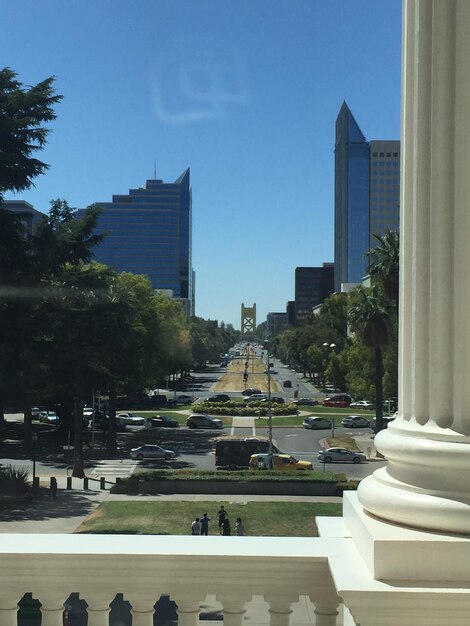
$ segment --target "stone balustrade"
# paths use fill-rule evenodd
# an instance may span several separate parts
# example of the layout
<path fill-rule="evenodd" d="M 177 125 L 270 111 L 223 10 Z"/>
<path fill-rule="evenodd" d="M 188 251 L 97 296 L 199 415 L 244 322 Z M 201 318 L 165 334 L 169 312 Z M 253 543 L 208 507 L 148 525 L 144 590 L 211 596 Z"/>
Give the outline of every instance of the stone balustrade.
<path fill-rule="evenodd" d="M 335 626 L 340 602 L 328 567 L 328 555 L 333 549 L 332 540 L 302 538 L 134 536 L 122 535 L 74 535 L 0 534 L 0 625 L 17 626 L 18 603 L 26 592 L 41 603 L 41 626 L 62 626 L 64 604 L 71 593 L 77 593 L 88 605 L 88 626 L 109 626 L 110 605 L 118 593 L 131 604 L 132 626 L 153 626 L 154 606 L 161 596 L 168 596 L 177 604 L 179 626 L 197 626 L 201 607 L 209 593 L 221 604 L 225 626 L 242 626 L 246 604 L 256 596 L 261 596 L 269 608 L 263 621 L 274 626 L 289 626 L 293 606 L 303 596 L 308 596 L 315 606 L 316 623 L 320 626 Z"/>

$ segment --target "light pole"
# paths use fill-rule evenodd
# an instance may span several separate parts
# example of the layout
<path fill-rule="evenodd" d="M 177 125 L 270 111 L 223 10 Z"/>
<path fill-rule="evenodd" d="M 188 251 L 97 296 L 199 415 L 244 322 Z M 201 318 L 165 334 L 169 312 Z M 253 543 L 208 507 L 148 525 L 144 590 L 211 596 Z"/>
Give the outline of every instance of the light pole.
<path fill-rule="evenodd" d="M 269 469 L 273 469 L 273 448 L 272 425 L 272 413 L 271 390 L 271 377 L 270 362 L 269 345 L 267 341 L 265 341 L 266 350 L 267 358 L 267 375 L 268 379 L 267 383 L 268 393 L 268 438 L 269 442 L 268 461 Z"/>
<path fill-rule="evenodd" d="M 38 436 L 37 432 L 33 432 L 32 435 L 32 441 L 33 473 L 33 494 L 36 490 L 36 447 Z"/>

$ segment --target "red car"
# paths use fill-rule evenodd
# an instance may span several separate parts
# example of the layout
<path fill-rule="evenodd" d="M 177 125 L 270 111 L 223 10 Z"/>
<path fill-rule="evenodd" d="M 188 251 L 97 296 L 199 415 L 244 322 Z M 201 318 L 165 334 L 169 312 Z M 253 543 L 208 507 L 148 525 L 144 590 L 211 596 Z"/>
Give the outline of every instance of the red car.
<path fill-rule="evenodd" d="M 347 408 L 351 404 L 352 400 L 351 396 L 347 394 L 340 394 L 332 396 L 325 398 L 322 406 L 341 408 Z"/>

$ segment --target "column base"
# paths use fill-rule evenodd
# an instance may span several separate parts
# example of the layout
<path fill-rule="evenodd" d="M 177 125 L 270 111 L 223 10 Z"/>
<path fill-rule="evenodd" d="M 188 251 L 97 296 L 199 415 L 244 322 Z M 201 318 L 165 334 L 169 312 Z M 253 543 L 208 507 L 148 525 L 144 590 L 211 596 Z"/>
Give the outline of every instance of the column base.
<path fill-rule="evenodd" d="M 376 447 L 388 460 L 388 466 L 380 469 L 361 482 L 358 491 L 359 501 L 369 513 L 391 522 L 424 530 L 470 535 L 470 496 L 467 479 L 470 474 L 470 439 L 450 429 L 440 428 L 431 421 L 423 427 L 412 420 L 408 421 L 398 418 L 389 428 L 376 435 Z"/>

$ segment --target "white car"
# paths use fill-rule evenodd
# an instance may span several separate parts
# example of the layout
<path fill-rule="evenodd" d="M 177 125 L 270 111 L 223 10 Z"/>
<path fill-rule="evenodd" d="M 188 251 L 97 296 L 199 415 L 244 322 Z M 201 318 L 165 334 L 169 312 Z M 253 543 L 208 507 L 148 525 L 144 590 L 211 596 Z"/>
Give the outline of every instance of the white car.
<path fill-rule="evenodd" d="M 57 414 L 55 412 L 49 411 L 44 411 L 39 413 L 39 421 L 43 423 L 49 423 L 56 424 L 59 422 L 59 418 Z"/>
<path fill-rule="evenodd" d="M 160 459 L 169 460 L 173 459 L 177 456 L 175 451 L 162 448 L 160 446 L 151 444 L 148 444 L 132 449 L 130 455 L 132 459 L 142 460 L 145 459 Z"/>
<path fill-rule="evenodd" d="M 122 418 L 125 424 L 135 426 L 144 426 L 146 422 L 146 418 L 145 418 L 134 413 L 129 412 L 125 413 L 120 413 L 115 416 L 118 418 Z"/>
<path fill-rule="evenodd" d="M 366 410 L 373 410 L 375 409 L 375 405 L 373 402 L 362 400 L 354 402 L 353 402 L 348 406 L 351 408 L 361 409 Z"/>
<path fill-rule="evenodd" d="M 356 464 L 361 462 L 366 461 L 366 455 L 348 449 L 337 447 L 333 447 L 318 452 L 318 460 L 322 462 L 328 463 L 335 462 L 352 462 Z"/>
<path fill-rule="evenodd" d="M 316 417 L 313 416 L 305 418 L 302 424 L 304 428 L 313 430 L 318 429 L 331 429 L 332 425 L 331 420 L 321 417 Z"/>

